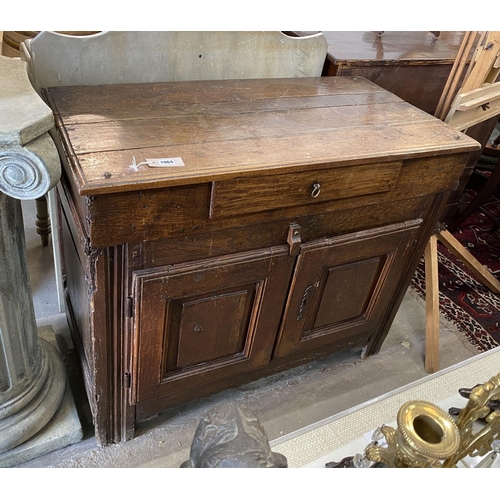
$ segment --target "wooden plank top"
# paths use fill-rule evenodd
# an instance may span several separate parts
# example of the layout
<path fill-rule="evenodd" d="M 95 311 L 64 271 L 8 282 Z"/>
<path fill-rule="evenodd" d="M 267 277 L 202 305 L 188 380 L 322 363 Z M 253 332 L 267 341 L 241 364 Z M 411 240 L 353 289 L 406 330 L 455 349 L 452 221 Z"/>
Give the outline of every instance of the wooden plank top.
<path fill-rule="evenodd" d="M 323 33 L 328 43 L 328 59 L 335 64 L 344 64 L 355 63 L 359 65 L 364 63 L 368 65 L 376 63 L 381 64 L 453 64 L 458 52 L 465 32 L 457 31 L 441 32 L 437 38 L 429 31 L 386 31 L 379 37 L 377 31 L 324 31 Z M 309 32 L 293 32 L 301 36 L 318 33 L 313 31 Z"/>
<path fill-rule="evenodd" d="M 480 147 L 477 142 L 363 78 L 339 77 L 301 78 L 176 82 L 64 87 L 46 88 L 45 95 L 52 109 L 81 195 L 91 195 L 201 183 L 246 176 L 303 171 L 312 168 L 324 168 L 471 151 Z M 131 168 L 134 157 L 137 164 L 150 159 L 181 158 L 185 166 L 151 167 L 147 165 Z"/>

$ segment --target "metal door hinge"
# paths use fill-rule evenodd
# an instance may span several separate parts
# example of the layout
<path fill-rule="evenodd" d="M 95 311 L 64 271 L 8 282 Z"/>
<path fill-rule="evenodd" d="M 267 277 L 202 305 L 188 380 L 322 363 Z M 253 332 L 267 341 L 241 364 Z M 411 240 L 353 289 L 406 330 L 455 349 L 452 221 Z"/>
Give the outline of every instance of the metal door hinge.
<path fill-rule="evenodd" d="M 124 374 L 124 386 L 126 389 L 130 389 L 131 387 L 131 374 L 127 372 L 125 373 Z"/>
<path fill-rule="evenodd" d="M 131 318 L 133 317 L 134 307 L 134 301 L 133 297 L 127 297 L 125 307 L 126 311 L 125 312 L 127 318 Z"/>

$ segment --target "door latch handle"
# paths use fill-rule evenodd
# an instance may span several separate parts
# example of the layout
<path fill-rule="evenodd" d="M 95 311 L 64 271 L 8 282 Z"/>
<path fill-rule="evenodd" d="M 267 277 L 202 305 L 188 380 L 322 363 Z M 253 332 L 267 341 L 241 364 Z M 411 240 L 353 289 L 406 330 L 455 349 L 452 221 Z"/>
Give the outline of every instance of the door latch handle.
<path fill-rule="evenodd" d="M 306 287 L 300 305 L 297 318 L 297 321 L 300 321 L 302 319 L 304 312 L 306 309 L 308 301 L 310 297 L 311 291 L 313 289 L 313 285 Z"/>
<path fill-rule="evenodd" d="M 290 256 L 294 256 L 298 255 L 300 251 L 301 239 L 301 228 L 299 224 L 295 223 L 291 223 L 289 227 L 288 238 L 287 236 L 287 241 L 290 247 L 290 251 L 289 252 Z"/>

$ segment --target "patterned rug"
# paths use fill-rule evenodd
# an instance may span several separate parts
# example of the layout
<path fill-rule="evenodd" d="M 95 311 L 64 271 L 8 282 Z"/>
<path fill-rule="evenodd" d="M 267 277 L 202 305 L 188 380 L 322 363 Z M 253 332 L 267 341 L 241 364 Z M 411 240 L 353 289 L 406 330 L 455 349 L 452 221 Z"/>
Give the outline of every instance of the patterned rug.
<path fill-rule="evenodd" d="M 456 326 L 479 352 L 484 352 L 500 345 L 500 295 L 490 291 L 476 280 L 468 268 L 445 247 L 438 242 L 438 253 L 440 288 L 439 300 L 441 313 Z M 477 211 L 468 218 L 453 234 L 471 253 L 478 261 L 486 267 L 500 280 L 500 228 L 495 228 L 492 220 L 481 211 Z M 425 283 L 424 262 L 422 258 L 410 286 L 425 300 Z M 483 206 L 488 210 L 500 218 L 500 197 L 492 196 Z M 468 189 L 465 195 L 471 200 L 477 192 Z"/>

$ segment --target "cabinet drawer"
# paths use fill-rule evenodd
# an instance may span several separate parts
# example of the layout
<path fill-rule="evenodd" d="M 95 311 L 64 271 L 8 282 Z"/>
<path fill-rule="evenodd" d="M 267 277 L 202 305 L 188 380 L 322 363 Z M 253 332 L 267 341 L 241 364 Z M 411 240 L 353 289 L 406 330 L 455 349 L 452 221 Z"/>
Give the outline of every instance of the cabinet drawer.
<path fill-rule="evenodd" d="M 210 217 L 214 219 L 275 209 L 307 205 L 340 199 L 356 197 L 371 194 L 387 192 L 394 188 L 398 179 L 402 161 L 321 169 L 292 173 L 246 178 L 237 178 L 225 181 L 218 181 L 213 183 L 210 211 Z"/>

